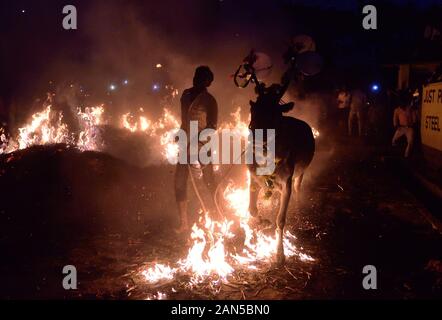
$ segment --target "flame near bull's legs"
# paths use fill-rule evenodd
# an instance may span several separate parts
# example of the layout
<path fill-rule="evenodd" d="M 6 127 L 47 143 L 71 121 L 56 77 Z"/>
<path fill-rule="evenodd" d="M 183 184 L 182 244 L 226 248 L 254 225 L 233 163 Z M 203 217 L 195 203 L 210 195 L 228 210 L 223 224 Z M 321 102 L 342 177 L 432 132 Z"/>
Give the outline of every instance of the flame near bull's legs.
<path fill-rule="evenodd" d="M 277 235 L 269 236 L 250 227 L 249 196 L 250 175 L 248 174 L 244 184 L 236 185 L 232 182 L 228 184 L 223 193 L 227 209 L 231 211 L 232 218 L 221 221 L 213 221 L 207 213 L 202 212 L 198 223 L 192 225 L 191 244 L 186 257 L 171 264 L 152 263 L 150 268 L 141 271 L 141 275 L 150 283 L 174 279 L 180 273 L 190 274 L 190 284 L 194 285 L 207 280 L 215 284 L 226 281 L 238 269 L 259 270 L 261 264 L 269 262 L 276 253 Z M 78 110 L 77 115 L 81 130 L 76 141 L 64 122 L 60 112 L 54 112 L 49 104 L 43 111 L 35 113 L 28 124 L 19 129 L 19 133 L 16 139 L 8 139 L 1 133 L 1 152 L 10 152 L 39 144 L 67 143 L 75 146 L 81 150 L 100 150 L 101 142 L 97 126 L 103 124 L 104 107 L 100 106 Z M 155 141 L 164 160 L 176 157 L 178 152 L 178 146 L 172 139 L 179 127 L 179 123 L 177 119 L 168 109 L 164 109 L 162 117 L 156 121 L 151 121 L 145 116 L 140 116 L 135 123 L 129 113 L 121 116 L 121 126 L 132 132 L 142 132 Z M 296 239 L 288 230 L 284 234 L 283 244 L 286 257 L 296 256 L 302 261 L 313 261 L 311 257 L 298 251 L 294 244 Z M 245 140 L 249 134 L 247 122 L 242 121 L 239 109 L 231 115 L 235 118 L 233 123 L 222 124 L 219 128 L 237 128 Z"/>
<path fill-rule="evenodd" d="M 273 236 L 264 234 L 264 232 L 255 230 L 250 224 L 251 216 L 249 212 L 249 202 L 250 174 L 248 171 L 244 184 L 239 186 L 230 181 L 223 193 L 227 209 L 232 212 L 231 218 L 220 221 L 213 221 L 207 213 L 200 212 L 199 223 L 195 223 L 192 228 L 191 239 L 191 244 L 186 257 L 170 265 L 156 264 L 141 273 L 147 282 L 154 283 L 166 280 L 172 280 L 178 273 L 190 274 L 190 284 L 194 285 L 209 280 L 215 285 L 226 281 L 237 269 L 258 270 L 263 263 L 269 263 L 276 253 L 278 241 L 276 232 Z M 294 244 L 296 237 L 287 230 L 283 235 L 283 244 L 286 257 L 296 256 L 302 261 L 313 261 L 312 257 L 298 251 Z M 220 128 L 236 129 L 247 142 L 249 132 L 247 123 L 241 120 L 239 108 L 233 115 L 234 122 L 222 124 Z M 176 145 L 165 134 L 160 145 L 166 146 L 165 150 L 171 150 L 170 154 L 165 152 L 166 157 L 177 153 Z M 167 111 L 163 119 L 167 119 Z M 238 233 L 245 236 L 239 238 Z M 173 131 L 168 131 L 172 135 Z M 233 241 L 234 246 L 230 245 Z"/>
<path fill-rule="evenodd" d="M 272 236 L 266 235 L 262 232 L 254 230 L 249 224 L 251 216 L 248 210 L 250 175 L 247 171 L 246 185 L 238 187 L 231 183 L 225 188 L 223 195 L 229 209 L 233 212 L 234 218 L 221 221 L 213 221 L 207 213 L 201 213 L 199 223 L 193 225 L 191 236 L 192 244 L 188 252 L 187 257 L 177 262 L 175 268 L 167 265 L 155 265 L 147 270 L 143 270 L 142 274 L 148 283 L 154 283 L 165 280 L 170 280 L 178 273 L 191 274 L 190 284 L 194 285 L 209 280 L 215 285 L 228 280 L 228 277 L 238 269 L 259 270 L 260 264 L 270 262 L 276 253 L 277 245 L 277 235 Z M 301 261 L 313 261 L 312 257 L 299 252 L 294 244 L 296 237 L 289 232 L 285 230 L 283 242 L 286 257 L 298 256 Z M 233 226 L 238 221 L 242 233 L 245 235 L 242 243 L 235 247 L 227 246 L 226 243 L 236 237 Z M 242 248 L 239 252 L 236 248 Z"/>

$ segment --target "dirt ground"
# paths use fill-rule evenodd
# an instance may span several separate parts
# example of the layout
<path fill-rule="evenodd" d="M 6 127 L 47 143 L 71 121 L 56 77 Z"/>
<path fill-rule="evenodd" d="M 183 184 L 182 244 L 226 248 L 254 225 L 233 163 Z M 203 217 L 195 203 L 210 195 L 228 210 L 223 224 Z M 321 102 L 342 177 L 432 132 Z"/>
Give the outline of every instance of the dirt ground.
<path fill-rule="evenodd" d="M 171 186 L 173 168 L 139 169 L 107 156 L 93 153 L 83 154 L 61 147 L 48 147 L 13 155 L 1 156 L 0 194 L 1 198 L 2 250 L 0 297 L 5 298 L 116 299 L 389 299 L 440 298 L 442 285 L 442 239 L 440 231 L 430 223 L 427 217 L 435 215 L 422 199 L 417 198 L 403 180 L 383 151 L 355 138 L 333 145 L 320 142 L 310 173 L 305 178 L 304 191 L 299 202 L 292 200 L 289 211 L 287 227 L 297 238 L 296 244 L 300 250 L 314 258 L 313 262 L 304 262 L 295 257 L 288 259 L 284 268 L 275 268 L 271 265 L 262 265 L 259 272 L 236 270 L 229 281 L 214 288 L 208 281 L 192 288 L 185 277 L 152 285 L 147 283 L 139 273 L 151 262 L 173 262 L 184 256 L 188 249 L 188 242 L 171 232 L 176 219 Z M 67 291 L 62 288 L 62 267 L 68 264 L 74 265 L 78 272 L 78 290 Z M 378 290 L 363 290 L 364 265 L 373 265 L 377 268 Z M 158 195 L 168 193 L 166 199 Z"/>

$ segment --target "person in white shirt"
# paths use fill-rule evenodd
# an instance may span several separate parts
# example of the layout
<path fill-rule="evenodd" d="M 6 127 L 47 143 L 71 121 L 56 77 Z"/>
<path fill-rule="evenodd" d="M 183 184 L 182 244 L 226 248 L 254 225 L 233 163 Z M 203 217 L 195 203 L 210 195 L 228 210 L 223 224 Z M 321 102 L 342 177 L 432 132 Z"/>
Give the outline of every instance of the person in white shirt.
<path fill-rule="evenodd" d="M 348 119 L 348 133 L 350 137 L 352 134 L 352 128 L 354 120 L 357 119 L 358 131 L 358 135 L 362 137 L 363 129 L 363 110 L 366 104 L 367 100 L 365 93 L 361 89 L 356 89 L 351 92 L 350 103 L 350 111 Z"/>
<path fill-rule="evenodd" d="M 337 109 L 338 120 L 337 118 L 338 124 L 338 128 L 340 129 L 345 128 L 345 124 L 347 120 L 348 116 L 348 112 L 350 104 L 350 101 L 351 95 L 349 91 L 346 87 L 344 87 L 339 91 L 337 99 L 337 105 L 338 111 Z"/>

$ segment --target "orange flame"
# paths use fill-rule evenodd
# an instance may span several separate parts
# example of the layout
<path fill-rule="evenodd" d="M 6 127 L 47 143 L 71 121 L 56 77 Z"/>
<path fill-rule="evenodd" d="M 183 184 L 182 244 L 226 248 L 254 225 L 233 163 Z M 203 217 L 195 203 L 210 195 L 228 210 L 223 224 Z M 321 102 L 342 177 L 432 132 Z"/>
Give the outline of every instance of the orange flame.
<path fill-rule="evenodd" d="M 251 270 L 259 270 L 260 264 L 269 262 L 276 252 L 277 237 L 267 235 L 260 231 L 254 230 L 250 224 L 251 217 L 248 210 L 250 175 L 248 174 L 244 184 L 236 186 L 233 182 L 229 183 L 222 194 L 227 204 L 227 210 L 232 212 L 231 218 L 220 221 L 212 220 L 206 212 L 201 213 L 199 221 L 193 225 L 190 239 L 192 244 L 189 249 L 186 257 L 172 264 L 162 264 L 156 263 L 141 272 L 147 282 L 152 283 L 167 280 L 172 280 L 179 273 L 186 273 L 191 275 L 190 284 L 193 285 L 209 279 L 216 284 L 225 281 L 237 270 L 243 268 Z M 50 104 L 45 109 L 32 115 L 31 122 L 20 128 L 17 138 L 8 140 L 1 134 L 2 151 L 9 152 L 38 144 L 63 143 L 73 144 L 81 150 L 100 150 L 101 143 L 98 126 L 104 123 L 104 106 L 100 106 L 78 110 L 77 115 L 82 130 L 79 135 L 77 141 L 73 141 L 73 135 L 69 131 L 67 126 L 62 120 L 62 114 L 51 110 Z M 171 139 L 180 126 L 177 118 L 169 109 L 165 108 L 161 117 L 155 121 L 150 120 L 145 116 L 140 116 L 136 119 L 128 113 L 120 117 L 122 127 L 132 132 L 141 132 L 158 142 L 159 152 L 164 160 L 176 157 L 178 152 L 178 145 Z M 296 256 L 303 261 L 314 261 L 311 257 L 297 250 L 295 244 L 296 237 L 286 230 L 284 240 L 284 248 L 287 257 Z M 248 136 L 248 122 L 242 121 L 239 107 L 232 115 L 234 121 L 221 124 L 220 128 L 237 129 L 245 140 Z M 237 247 L 229 245 L 237 236 L 238 231 L 245 235 L 241 242 Z M 240 229 L 234 229 L 238 224 Z"/>
<path fill-rule="evenodd" d="M 223 193 L 223 197 L 227 204 L 227 208 L 233 213 L 234 218 L 217 221 L 212 220 L 207 213 L 200 213 L 199 223 L 192 226 L 191 239 L 192 243 L 186 257 L 176 262 L 174 267 L 167 265 L 168 269 L 164 279 L 169 279 L 179 273 L 191 274 L 190 284 L 194 285 L 209 279 L 215 285 L 221 282 L 228 281 L 229 276 L 239 269 L 244 268 L 251 270 L 259 270 L 260 264 L 269 262 L 276 253 L 277 243 L 277 235 L 270 236 L 254 229 L 250 225 L 251 216 L 248 208 L 249 202 L 250 175 L 247 171 L 247 177 L 244 185 L 238 186 L 232 183 L 228 184 Z M 288 231 L 285 231 L 283 243 L 286 257 L 296 256 L 302 261 L 315 261 L 312 257 L 299 251 L 295 245 L 296 237 Z M 220 128 L 235 128 L 242 132 L 242 138 L 247 139 L 249 133 L 247 123 L 241 120 L 239 108 L 232 114 L 234 122 L 221 124 Z M 241 231 L 245 236 L 239 253 L 235 248 L 226 245 L 226 241 L 235 237 L 234 228 L 235 222 L 239 223 Z M 154 267 L 142 272 L 147 282 L 157 282 L 163 280 L 159 275 L 158 270 Z"/>

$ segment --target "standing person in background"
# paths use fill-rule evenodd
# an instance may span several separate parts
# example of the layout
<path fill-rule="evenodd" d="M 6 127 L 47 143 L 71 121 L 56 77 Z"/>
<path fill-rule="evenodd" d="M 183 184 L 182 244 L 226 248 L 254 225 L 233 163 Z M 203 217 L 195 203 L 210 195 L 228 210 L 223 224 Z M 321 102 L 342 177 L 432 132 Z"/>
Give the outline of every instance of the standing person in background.
<path fill-rule="evenodd" d="M 378 137 L 379 133 L 380 123 L 380 118 L 379 111 L 380 107 L 374 102 L 371 102 L 368 108 L 367 115 L 367 121 L 366 125 L 367 129 L 367 136 L 374 139 Z"/>
<path fill-rule="evenodd" d="M 405 135 L 407 141 L 407 145 L 404 156 L 408 158 L 411 152 L 413 146 L 414 140 L 414 127 L 416 123 L 417 119 L 416 111 L 412 107 L 410 104 L 410 100 L 406 93 L 402 93 L 399 102 L 399 106 L 394 110 L 393 121 L 393 125 L 396 131 L 395 132 L 392 141 L 392 145 L 395 146 L 398 139 Z"/>
<path fill-rule="evenodd" d="M 348 133 L 350 137 L 352 134 L 352 128 L 354 120 L 357 119 L 358 131 L 358 135 L 361 137 L 363 134 L 363 115 L 364 109 L 366 105 L 367 100 L 366 95 L 361 89 L 356 89 L 351 92 L 350 110 L 348 118 Z"/>
<path fill-rule="evenodd" d="M 339 130 L 343 130 L 348 117 L 349 107 L 350 107 L 351 95 L 350 91 L 348 90 L 346 86 L 343 86 L 341 90 L 339 91 L 337 99 L 337 120 L 338 128 Z"/>

